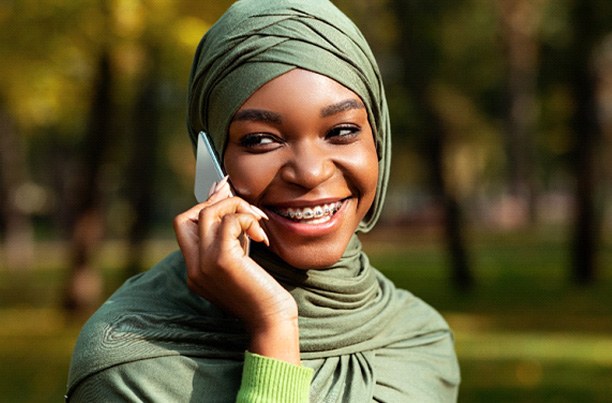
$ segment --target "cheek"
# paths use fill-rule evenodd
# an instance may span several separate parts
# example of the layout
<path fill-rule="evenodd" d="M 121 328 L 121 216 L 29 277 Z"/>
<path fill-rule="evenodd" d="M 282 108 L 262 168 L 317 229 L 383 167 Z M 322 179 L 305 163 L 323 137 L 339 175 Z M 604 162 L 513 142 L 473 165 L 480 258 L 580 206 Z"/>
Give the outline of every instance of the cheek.
<path fill-rule="evenodd" d="M 372 204 L 376 194 L 378 183 L 379 168 L 377 155 L 375 150 L 373 147 L 372 151 L 363 156 L 363 161 L 360 168 L 360 183 L 362 184 L 363 194 L 363 201 L 366 205 L 368 211 Z"/>
<path fill-rule="evenodd" d="M 225 168 L 226 172 L 229 176 L 233 187 L 237 194 L 249 202 L 253 204 L 270 183 L 274 177 L 276 169 L 271 161 L 267 161 L 259 156 L 253 156 L 234 158 L 226 153 L 225 161 L 232 161 L 231 163 L 225 162 Z"/>
<path fill-rule="evenodd" d="M 361 196 L 362 209 L 369 210 L 375 196 L 377 190 L 379 169 L 378 159 L 374 143 L 369 141 L 351 155 L 352 171 L 355 184 Z"/>

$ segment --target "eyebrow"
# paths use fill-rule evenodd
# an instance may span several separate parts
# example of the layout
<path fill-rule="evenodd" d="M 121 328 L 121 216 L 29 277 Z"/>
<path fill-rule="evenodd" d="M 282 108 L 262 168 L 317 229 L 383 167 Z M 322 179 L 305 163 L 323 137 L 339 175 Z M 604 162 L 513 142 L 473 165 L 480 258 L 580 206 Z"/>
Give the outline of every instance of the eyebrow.
<path fill-rule="evenodd" d="M 349 110 L 354 109 L 364 109 L 365 107 L 362 102 L 355 99 L 349 99 L 324 107 L 321 111 L 321 117 L 328 117 L 335 114 Z"/>
<path fill-rule="evenodd" d="M 282 123 L 282 118 L 280 114 L 273 112 L 265 110 L 255 109 L 244 109 L 238 111 L 233 118 L 232 121 L 258 121 L 278 124 Z"/>
<path fill-rule="evenodd" d="M 266 110 L 258 109 L 242 109 L 235 113 L 232 121 L 257 121 L 278 124 L 282 123 L 282 117 L 280 114 Z M 321 109 L 320 117 L 328 117 L 338 113 L 353 109 L 364 109 L 365 107 L 363 103 L 355 99 L 348 99 L 337 103 L 329 105 Z"/>

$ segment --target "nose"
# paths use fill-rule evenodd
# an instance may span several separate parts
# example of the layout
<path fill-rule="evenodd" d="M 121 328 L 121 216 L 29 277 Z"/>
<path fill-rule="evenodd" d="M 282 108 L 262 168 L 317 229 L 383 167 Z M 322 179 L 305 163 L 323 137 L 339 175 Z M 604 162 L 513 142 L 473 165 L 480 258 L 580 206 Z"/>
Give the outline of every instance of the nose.
<path fill-rule="evenodd" d="M 289 158 L 285 163 L 282 169 L 281 176 L 284 181 L 290 183 L 294 184 L 306 189 L 312 189 L 332 177 L 336 168 L 332 158 L 328 150 L 314 142 L 307 142 L 295 146 Z"/>

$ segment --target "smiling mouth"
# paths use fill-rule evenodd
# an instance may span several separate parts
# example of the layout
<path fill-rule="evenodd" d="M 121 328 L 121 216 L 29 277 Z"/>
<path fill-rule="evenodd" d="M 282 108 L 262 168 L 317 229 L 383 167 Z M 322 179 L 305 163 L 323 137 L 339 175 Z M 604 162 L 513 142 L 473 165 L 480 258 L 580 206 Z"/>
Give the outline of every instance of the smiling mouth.
<path fill-rule="evenodd" d="M 296 222 L 312 224 L 317 224 L 329 221 L 334 214 L 340 210 L 344 202 L 344 200 L 336 202 L 301 208 L 277 208 L 271 209 L 278 215 Z"/>

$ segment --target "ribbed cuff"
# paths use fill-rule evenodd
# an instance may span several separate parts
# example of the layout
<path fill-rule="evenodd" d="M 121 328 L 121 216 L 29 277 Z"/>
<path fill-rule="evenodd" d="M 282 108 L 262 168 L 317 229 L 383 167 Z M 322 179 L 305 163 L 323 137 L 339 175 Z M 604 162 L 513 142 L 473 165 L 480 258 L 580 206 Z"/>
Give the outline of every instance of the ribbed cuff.
<path fill-rule="evenodd" d="M 313 369 L 294 365 L 284 361 L 278 360 L 252 353 L 246 352 L 241 385 L 237 398 L 237 402 L 261 403 L 305 403 L 309 401 L 309 389 L 313 374 Z"/>

